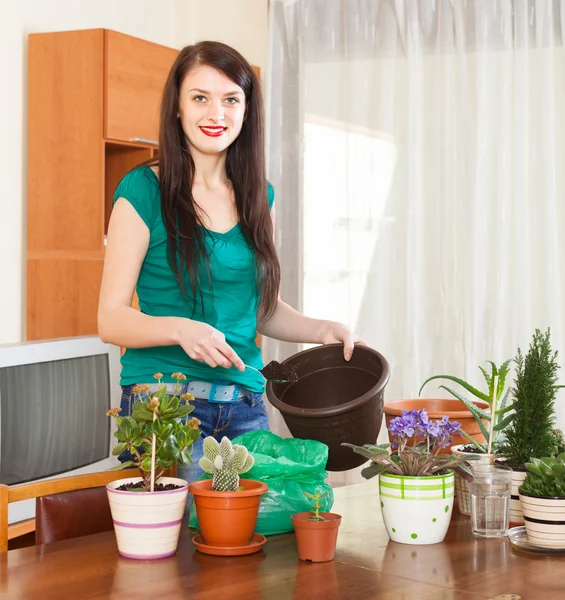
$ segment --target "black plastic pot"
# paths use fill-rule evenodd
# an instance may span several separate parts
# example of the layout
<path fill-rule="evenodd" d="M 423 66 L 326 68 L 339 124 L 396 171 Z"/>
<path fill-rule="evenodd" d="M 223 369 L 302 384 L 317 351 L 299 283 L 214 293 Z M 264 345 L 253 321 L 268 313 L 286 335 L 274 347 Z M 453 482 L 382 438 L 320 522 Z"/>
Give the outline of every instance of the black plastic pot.
<path fill-rule="evenodd" d="M 384 389 L 389 379 L 390 371 L 387 361 L 379 352 L 364 346 L 357 346 L 350 361 L 344 361 L 342 343 L 312 348 L 296 354 L 282 362 L 295 366 L 299 379 L 294 383 L 268 383 L 266 391 L 269 402 L 281 412 L 290 431 L 295 438 L 319 440 L 329 446 L 329 456 L 327 466 L 328 471 L 346 471 L 362 464 L 368 460 L 342 445 L 342 441 L 358 445 L 376 443 L 383 417 Z"/>

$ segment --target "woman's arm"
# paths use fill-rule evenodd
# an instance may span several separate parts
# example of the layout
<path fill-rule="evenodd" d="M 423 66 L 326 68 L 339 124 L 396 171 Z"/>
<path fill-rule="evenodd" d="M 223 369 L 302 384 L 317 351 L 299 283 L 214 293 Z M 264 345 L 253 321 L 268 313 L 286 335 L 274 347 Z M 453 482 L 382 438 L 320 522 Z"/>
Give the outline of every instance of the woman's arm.
<path fill-rule="evenodd" d="M 361 338 L 349 329 L 346 325 L 333 321 L 310 318 L 300 313 L 284 302 L 279 299 L 274 313 L 270 319 L 258 324 L 258 331 L 263 335 L 286 342 L 319 344 L 344 343 L 344 356 L 346 360 L 350 360 L 355 344 L 367 345 Z"/>
<path fill-rule="evenodd" d="M 350 360 L 355 344 L 366 345 L 366 342 L 353 332 L 345 325 L 332 321 L 310 318 L 300 313 L 279 298 L 273 315 L 266 321 L 258 322 L 258 333 L 282 341 L 301 343 L 323 344 L 344 343 L 344 356 L 346 360 Z M 273 233 L 275 230 L 275 211 L 274 206 L 271 212 L 273 224 Z"/>
<path fill-rule="evenodd" d="M 128 348 L 136 348 L 158 346 L 181 345 L 191 358 L 208 364 L 213 367 L 220 365 L 228 369 L 233 365 L 244 371 L 243 362 L 226 342 L 223 334 L 207 324 L 180 317 L 154 317 L 146 315 L 130 306 L 141 267 L 149 245 L 150 234 L 148 228 L 131 204 L 125 198 L 119 198 L 114 206 L 109 225 L 103 275 L 99 301 L 98 318 L 99 337 L 105 342 Z"/>

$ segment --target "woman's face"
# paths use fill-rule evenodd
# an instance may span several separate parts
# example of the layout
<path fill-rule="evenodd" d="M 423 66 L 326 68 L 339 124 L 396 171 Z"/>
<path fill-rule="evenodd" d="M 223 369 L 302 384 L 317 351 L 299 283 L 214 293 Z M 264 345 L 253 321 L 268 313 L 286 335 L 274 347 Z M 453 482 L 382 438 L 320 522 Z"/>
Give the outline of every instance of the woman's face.
<path fill-rule="evenodd" d="M 191 148 L 204 154 L 218 154 L 226 151 L 230 144 L 234 142 L 241 130 L 245 114 L 246 104 L 244 92 L 240 87 L 218 70 L 206 65 L 199 65 L 188 72 L 180 88 L 179 109 L 179 114 L 184 132 Z"/>

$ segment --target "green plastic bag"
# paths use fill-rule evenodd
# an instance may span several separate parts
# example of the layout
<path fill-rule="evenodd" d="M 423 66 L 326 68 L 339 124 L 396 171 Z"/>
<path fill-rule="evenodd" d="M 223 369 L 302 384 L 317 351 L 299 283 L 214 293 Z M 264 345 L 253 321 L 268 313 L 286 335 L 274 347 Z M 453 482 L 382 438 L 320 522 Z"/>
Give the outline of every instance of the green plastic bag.
<path fill-rule="evenodd" d="M 330 511 L 334 501 L 332 488 L 324 482 L 328 474 L 325 468 L 328 456 L 328 446 L 318 441 L 279 437 L 268 430 L 258 430 L 233 438 L 232 443 L 245 446 L 254 457 L 255 463 L 251 470 L 241 477 L 265 482 L 269 488 L 267 493 L 262 496 L 255 531 L 263 535 L 273 535 L 293 531 L 291 514 L 310 510 L 312 505 L 308 499 L 304 497 L 303 492 L 329 494 L 321 500 L 323 513 Z M 198 530 L 195 508 L 193 503 L 190 510 L 189 526 Z M 199 479 L 210 479 L 210 475 L 205 473 Z"/>

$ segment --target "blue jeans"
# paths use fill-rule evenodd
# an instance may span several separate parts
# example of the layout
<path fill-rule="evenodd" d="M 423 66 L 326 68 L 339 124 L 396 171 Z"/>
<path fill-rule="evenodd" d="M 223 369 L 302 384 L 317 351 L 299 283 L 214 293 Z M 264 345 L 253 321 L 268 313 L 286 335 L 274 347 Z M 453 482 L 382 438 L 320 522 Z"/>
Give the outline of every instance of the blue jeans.
<path fill-rule="evenodd" d="M 203 473 L 197 461 L 203 456 L 203 438 L 213 435 L 219 442 L 225 435 L 231 440 L 235 437 L 251 431 L 262 429 L 269 429 L 266 407 L 261 393 L 248 392 L 250 394 L 240 398 L 237 402 L 228 404 L 211 403 L 204 399 L 195 399 L 191 403 L 195 408 L 188 418 L 197 417 L 200 421 L 201 438 L 193 445 L 192 456 L 193 464 L 188 466 L 178 465 L 178 477 L 190 482 L 195 480 Z M 134 385 L 122 387 L 121 410 L 120 416 L 130 416 L 134 399 L 132 392 Z M 121 463 L 131 459 L 129 453 L 125 452 L 118 457 Z M 182 385 L 181 393 L 185 393 L 188 389 L 188 381 Z"/>

